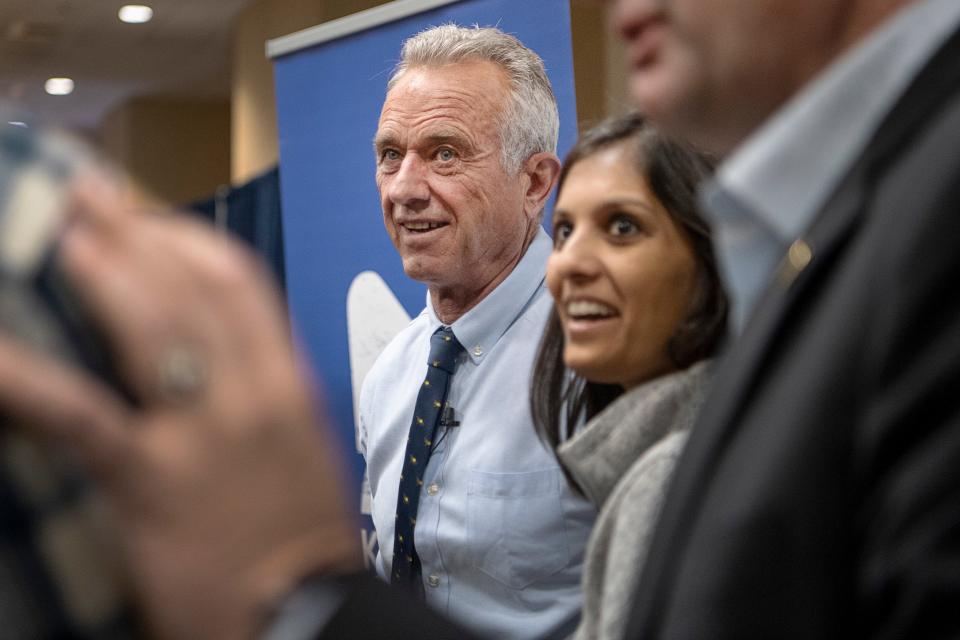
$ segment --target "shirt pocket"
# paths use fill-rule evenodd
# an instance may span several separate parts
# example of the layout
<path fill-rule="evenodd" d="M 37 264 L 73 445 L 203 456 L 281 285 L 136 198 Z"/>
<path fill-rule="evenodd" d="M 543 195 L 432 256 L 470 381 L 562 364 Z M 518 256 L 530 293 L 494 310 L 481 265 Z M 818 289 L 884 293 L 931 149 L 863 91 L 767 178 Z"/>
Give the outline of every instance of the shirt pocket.
<path fill-rule="evenodd" d="M 495 473 L 474 470 L 470 472 L 468 491 L 468 538 L 474 567 L 506 586 L 515 589 L 522 589 L 561 570 L 568 565 L 570 558 L 561 494 L 564 480 L 558 468 L 515 473 Z"/>

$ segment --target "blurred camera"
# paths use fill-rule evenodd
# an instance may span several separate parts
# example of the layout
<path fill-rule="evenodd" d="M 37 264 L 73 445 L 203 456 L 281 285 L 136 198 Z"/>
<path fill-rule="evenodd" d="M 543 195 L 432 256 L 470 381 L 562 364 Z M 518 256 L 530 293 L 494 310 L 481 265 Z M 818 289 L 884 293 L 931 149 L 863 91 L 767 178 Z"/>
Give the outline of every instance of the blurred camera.
<path fill-rule="evenodd" d="M 124 392 L 104 342 L 58 265 L 57 254 L 58 242 L 69 220 L 70 185 L 77 173 L 101 164 L 94 152 L 80 141 L 64 133 L 30 125 L 24 121 L 7 118 L 0 108 L 0 329 L 33 347 L 87 368 L 119 390 Z"/>

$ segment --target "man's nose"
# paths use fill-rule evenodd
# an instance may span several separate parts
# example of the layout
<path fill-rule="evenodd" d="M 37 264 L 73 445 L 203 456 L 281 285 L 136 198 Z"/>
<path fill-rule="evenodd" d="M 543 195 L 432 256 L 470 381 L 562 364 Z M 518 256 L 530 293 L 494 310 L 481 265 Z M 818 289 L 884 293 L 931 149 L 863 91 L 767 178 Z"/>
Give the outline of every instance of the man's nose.
<path fill-rule="evenodd" d="M 416 209 L 426 205 L 429 201 L 430 191 L 427 177 L 428 167 L 416 153 L 408 153 L 402 161 L 400 167 L 390 181 L 387 194 L 392 203 L 411 209 Z"/>

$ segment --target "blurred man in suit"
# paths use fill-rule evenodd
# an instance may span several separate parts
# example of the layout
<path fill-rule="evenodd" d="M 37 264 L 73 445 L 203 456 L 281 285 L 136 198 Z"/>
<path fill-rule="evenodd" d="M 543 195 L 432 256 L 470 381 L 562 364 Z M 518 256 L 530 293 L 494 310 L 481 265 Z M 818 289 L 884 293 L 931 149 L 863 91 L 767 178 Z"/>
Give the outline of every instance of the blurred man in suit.
<path fill-rule="evenodd" d="M 642 578 L 631 636 L 645 638 L 856 637 L 954 637 L 960 634 L 960 509 L 960 406 L 955 391 L 960 375 L 960 299 L 953 293 L 960 270 L 960 157 L 955 142 L 960 133 L 960 6 L 951 0 L 670 0 L 618 0 L 612 3 L 613 19 L 629 50 L 631 92 L 641 108 L 663 127 L 727 156 L 714 182 L 702 188 L 702 202 L 715 227 L 738 332 L 717 370 L 717 382 L 677 471 Z"/>

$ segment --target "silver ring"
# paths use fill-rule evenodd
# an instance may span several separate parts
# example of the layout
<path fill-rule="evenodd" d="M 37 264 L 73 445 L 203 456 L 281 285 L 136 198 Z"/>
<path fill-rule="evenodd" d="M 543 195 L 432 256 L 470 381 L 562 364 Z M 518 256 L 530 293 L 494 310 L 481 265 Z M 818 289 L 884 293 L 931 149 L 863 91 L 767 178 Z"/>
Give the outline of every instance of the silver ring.
<path fill-rule="evenodd" d="M 160 395 L 167 401 L 180 404 L 194 399 L 202 393 L 206 386 L 206 368 L 201 360 L 194 351 L 182 346 L 177 346 L 169 349 L 161 358 L 158 368 L 158 378 Z"/>

